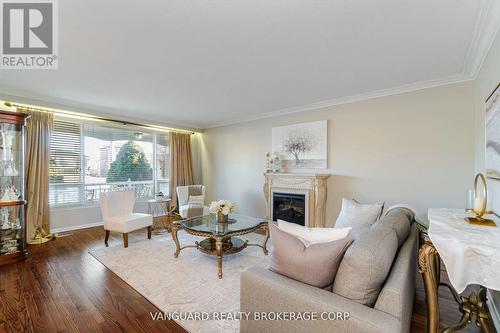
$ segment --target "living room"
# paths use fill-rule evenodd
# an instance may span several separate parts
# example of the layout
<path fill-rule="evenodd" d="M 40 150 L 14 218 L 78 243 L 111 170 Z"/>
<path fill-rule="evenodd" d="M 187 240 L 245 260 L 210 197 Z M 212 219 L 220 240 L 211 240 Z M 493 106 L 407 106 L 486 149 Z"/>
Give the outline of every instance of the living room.
<path fill-rule="evenodd" d="M 500 328 L 500 128 L 495 127 L 500 117 L 500 1 L 383 1 L 375 3 L 344 1 L 153 1 L 146 4 L 127 1 L 96 2 L 44 0 L 25 1 L 1 0 L 0 142 L 0 332 L 443 332 L 499 332 Z"/>

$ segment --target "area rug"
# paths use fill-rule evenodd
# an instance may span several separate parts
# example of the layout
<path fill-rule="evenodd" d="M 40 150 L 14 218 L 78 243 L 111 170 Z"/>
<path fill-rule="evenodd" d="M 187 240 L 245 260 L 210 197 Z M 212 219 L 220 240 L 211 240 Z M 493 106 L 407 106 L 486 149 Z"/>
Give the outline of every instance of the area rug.
<path fill-rule="evenodd" d="M 170 234 L 164 234 L 136 243 L 130 243 L 128 248 L 118 246 L 89 251 L 94 257 L 115 273 L 137 291 L 165 313 L 209 312 L 226 313 L 234 313 L 239 311 L 240 286 L 240 276 L 243 271 L 252 266 L 266 267 L 268 263 L 268 258 L 259 247 L 248 247 L 239 253 L 223 257 L 223 279 L 218 279 L 216 257 L 206 255 L 193 248 L 182 249 L 178 258 L 174 258 L 175 245 Z M 175 320 L 189 332 L 239 332 L 239 320 L 193 320 Z M 193 243 L 202 239 L 179 230 L 178 236 L 181 246 Z M 256 234 L 249 234 L 240 237 L 252 243 L 262 244 L 264 236 Z"/>

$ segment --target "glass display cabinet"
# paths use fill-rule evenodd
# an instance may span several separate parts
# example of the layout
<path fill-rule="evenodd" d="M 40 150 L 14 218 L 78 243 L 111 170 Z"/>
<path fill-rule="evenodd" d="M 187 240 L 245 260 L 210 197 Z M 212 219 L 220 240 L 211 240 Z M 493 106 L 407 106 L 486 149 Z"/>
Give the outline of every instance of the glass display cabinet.
<path fill-rule="evenodd" d="M 25 127 L 26 121 L 29 116 L 21 113 L 0 111 L 0 266 L 18 261 L 23 259 L 27 256 L 26 245 L 26 209 L 24 171 L 24 143 Z"/>

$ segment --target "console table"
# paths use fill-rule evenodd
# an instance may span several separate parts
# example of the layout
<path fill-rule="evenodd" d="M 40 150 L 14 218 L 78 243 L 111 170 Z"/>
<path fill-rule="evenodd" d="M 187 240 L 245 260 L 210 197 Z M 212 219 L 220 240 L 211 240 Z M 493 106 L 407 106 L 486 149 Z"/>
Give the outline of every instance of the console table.
<path fill-rule="evenodd" d="M 427 322 L 427 332 L 434 333 L 439 332 L 439 311 L 438 288 L 443 285 L 450 290 L 459 306 L 462 316 L 460 322 L 443 330 L 443 332 L 453 332 L 463 329 L 469 322 L 475 322 L 485 333 L 496 332 L 490 325 L 490 315 L 486 302 L 486 288 L 500 290 L 500 226 L 500 219 L 493 217 L 498 227 L 477 226 L 471 225 L 464 218 L 471 215 L 462 210 L 454 209 L 429 209 L 427 216 L 420 216 L 416 218 L 421 234 L 418 263 L 423 278 L 426 295 L 428 311 Z M 440 258 L 444 262 L 452 285 L 440 282 Z M 479 293 L 473 292 L 467 297 L 458 295 L 470 284 L 480 284 Z"/>

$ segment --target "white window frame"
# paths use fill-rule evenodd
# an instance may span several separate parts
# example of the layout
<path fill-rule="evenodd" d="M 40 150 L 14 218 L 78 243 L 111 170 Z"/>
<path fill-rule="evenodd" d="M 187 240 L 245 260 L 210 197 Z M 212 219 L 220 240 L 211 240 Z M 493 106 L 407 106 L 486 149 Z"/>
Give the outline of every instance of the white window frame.
<path fill-rule="evenodd" d="M 79 196 L 81 200 L 77 202 L 61 203 L 49 203 L 49 207 L 53 209 L 73 207 L 90 207 L 99 205 L 98 196 L 97 196 L 92 200 L 86 200 L 86 187 L 89 186 L 109 187 L 109 191 L 114 187 L 123 187 L 124 189 L 139 183 L 151 183 L 152 195 L 145 197 L 137 197 L 137 202 L 145 202 L 153 198 L 154 194 L 158 192 L 157 185 L 158 181 L 168 184 L 168 180 L 162 179 L 161 180 L 157 179 L 157 167 L 158 163 L 157 148 L 157 137 L 160 133 L 153 131 L 146 131 L 141 127 L 141 132 L 146 132 L 152 135 L 153 154 L 152 169 L 152 181 L 130 182 L 102 183 L 103 184 L 86 184 L 85 179 L 85 134 L 83 128 L 86 122 L 77 122 L 73 120 L 62 119 L 63 121 L 72 122 L 80 126 L 80 143 L 81 147 L 80 152 L 80 183 L 70 183 L 66 184 L 62 183 L 51 183 L 49 178 L 49 191 L 51 186 L 72 186 L 79 187 L 80 192 Z M 162 132 L 161 135 L 168 135 L 168 133 Z M 107 191 L 98 191 L 99 194 Z"/>

